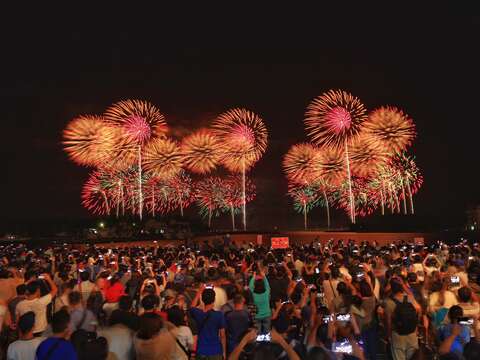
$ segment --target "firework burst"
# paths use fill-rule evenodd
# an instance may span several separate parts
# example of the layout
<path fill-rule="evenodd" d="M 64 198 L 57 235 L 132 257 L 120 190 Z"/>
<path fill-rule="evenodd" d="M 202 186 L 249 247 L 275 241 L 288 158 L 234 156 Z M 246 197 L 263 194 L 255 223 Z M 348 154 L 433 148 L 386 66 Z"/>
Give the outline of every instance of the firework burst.
<path fill-rule="evenodd" d="M 350 147 L 350 156 L 352 173 L 359 176 L 366 177 L 372 174 L 378 166 L 386 162 L 388 158 L 387 154 L 383 150 L 378 144 L 377 142 L 371 142 L 368 137 L 360 134 L 352 143 Z"/>
<path fill-rule="evenodd" d="M 181 171 L 179 174 L 169 180 L 167 185 L 170 189 L 171 197 L 171 201 L 175 207 L 179 208 L 182 218 L 184 214 L 184 209 L 190 205 L 194 199 L 194 190 L 191 177 L 185 172 Z"/>
<path fill-rule="evenodd" d="M 243 229 L 246 230 L 246 208 L 245 181 L 246 171 L 251 167 L 259 160 L 266 150 L 268 138 L 267 129 L 262 119 L 254 113 L 248 110 L 236 108 L 228 111 L 220 115 L 213 121 L 212 128 L 220 142 L 222 150 L 222 162 L 225 167 L 233 172 L 242 172 L 242 194 L 243 198 L 242 213 Z"/>
<path fill-rule="evenodd" d="M 69 123 L 63 132 L 63 142 L 64 148 L 70 158 L 77 164 L 85 166 L 97 166 L 103 162 L 107 157 L 109 153 L 109 149 L 104 145 L 114 141 L 114 130 L 106 124 L 103 118 L 99 116 L 89 115 L 76 117 Z"/>
<path fill-rule="evenodd" d="M 189 170 L 195 173 L 204 174 L 209 172 L 215 169 L 221 158 L 220 145 L 219 141 L 213 133 L 207 130 L 201 130 L 184 138 L 182 141 L 181 147 L 184 159 L 184 166 Z"/>
<path fill-rule="evenodd" d="M 241 176 L 236 175 L 232 175 L 226 178 L 224 182 L 225 190 L 224 196 L 225 202 L 225 211 L 229 211 L 231 216 L 232 224 L 232 230 L 235 230 L 235 215 L 242 206 L 242 180 Z M 245 199 L 247 203 L 251 201 L 255 198 L 256 192 L 255 184 L 251 180 L 247 178 L 245 184 Z"/>
<path fill-rule="evenodd" d="M 317 176 L 319 161 L 318 151 L 311 144 L 305 143 L 293 145 L 284 157 L 283 164 L 284 171 L 290 181 L 300 184 L 304 183 L 308 183 L 314 180 Z"/>
<path fill-rule="evenodd" d="M 416 135 L 415 128 L 413 121 L 402 111 L 394 107 L 385 106 L 375 110 L 370 113 L 368 119 L 365 123 L 365 133 L 372 143 L 376 143 L 384 152 L 392 155 L 400 152 L 406 149 L 412 142 Z"/>
<path fill-rule="evenodd" d="M 220 212 L 225 206 L 225 187 L 223 182 L 221 178 L 217 177 L 209 177 L 204 179 L 203 179 L 196 184 L 196 190 L 195 195 L 200 211 L 201 215 L 208 216 L 208 225 L 210 229 L 212 216 L 218 216 Z"/>
<path fill-rule="evenodd" d="M 99 215 L 110 215 L 111 206 L 111 202 L 109 198 L 109 192 L 111 188 L 111 180 L 109 174 L 101 171 L 93 171 L 84 185 L 82 191 L 82 202 L 83 206 L 93 213 Z"/>
<path fill-rule="evenodd" d="M 147 101 L 137 100 L 124 100 L 114 104 L 106 110 L 104 116 L 107 122 L 123 128 L 126 136 L 133 142 L 142 145 L 149 141 L 152 138 L 165 136 L 167 129 L 165 118 L 156 107 Z"/>
<path fill-rule="evenodd" d="M 294 209 L 304 215 L 304 227 L 306 231 L 308 227 L 307 222 L 307 215 L 314 207 L 318 205 L 319 193 L 319 189 L 314 185 L 306 185 L 290 184 L 288 194 L 293 200 L 294 205 Z"/>
<path fill-rule="evenodd" d="M 343 147 L 346 140 L 350 140 L 360 132 L 362 124 L 367 119 L 366 109 L 359 99 L 348 93 L 340 90 L 329 90 L 329 91 L 314 99 L 307 108 L 305 121 L 306 129 L 313 142 L 319 146 L 326 146 Z"/>
<path fill-rule="evenodd" d="M 318 161 L 319 163 L 318 168 L 320 177 L 326 181 L 333 184 L 338 184 L 345 176 L 345 161 L 343 153 L 339 150 L 335 148 L 324 148 L 317 150 Z"/>
<path fill-rule="evenodd" d="M 158 177 L 156 178 L 167 180 L 173 177 L 181 171 L 183 155 L 179 146 L 174 140 L 157 138 L 157 139 L 151 141 L 144 149 L 143 164 L 147 172 L 153 176 Z"/>

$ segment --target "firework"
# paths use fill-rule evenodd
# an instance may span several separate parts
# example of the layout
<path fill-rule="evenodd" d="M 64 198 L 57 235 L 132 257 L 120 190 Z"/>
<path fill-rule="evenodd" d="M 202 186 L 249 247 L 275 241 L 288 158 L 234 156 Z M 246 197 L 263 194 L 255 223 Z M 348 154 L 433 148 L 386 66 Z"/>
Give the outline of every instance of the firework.
<path fill-rule="evenodd" d="M 113 129 L 106 124 L 102 117 L 91 115 L 76 117 L 69 123 L 63 132 L 63 143 L 65 150 L 71 159 L 79 165 L 88 166 L 97 166 L 104 161 L 108 154 L 108 149 L 104 144 L 112 141 L 113 133 Z"/>
<path fill-rule="evenodd" d="M 305 122 L 306 128 L 309 135 L 314 143 L 319 146 L 326 146 L 343 147 L 346 140 L 350 140 L 360 132 L 362 124 L 367 119 L 366 109 L 359 99 L 348 93 L 340 90 L 329 90 L 329 91 L 314 99 L 307 108 Z"/>
<path fill-rule="evenodd" d="M 209 172 L 215 169 L 220 160 L 221 154 L 219 141 L 213 133 L 207 130 L 201 130 L 184 138 L 181 145 L 182 151 L 184 158 L 184 166 L 191 171 L 195 173 L 204 174 Z"/>
<path fill-rule="evenodd" d="M 225 187 L 225 195 L 224 193 L 226 209 L 225 210 L 230 212 L 232 223 L 232 230 L 235 231 L 235 215 L 241 207 L 243 199 L 242 194 L 242 178 L 237 175 L 231 175 L 223 182 Z M 255 198 L 255 186 L 253 182 L 247 178 L 245 185 L 245 199 L 247 203 L 251 201 Z"/>
<path fill-rule="evenodd" d="M 408 194 L 410 205 L 410 210 L 413 215 L 414 213 L 413 196 L 420 188 L 423 182 L 423 178 L 418 167 L 415 162 L 414 158 L 408 156 L 407 154 L 403 153 L 404 154 L 399 154 L 392 159 L 390 166 L 397 176 L 397 178 L 401 188 L 404 209 L 404 213 L 407 214 L 406 198 Z"/>
<path fill-rule="evenodd" d="M 381 107 L 371 112 L 367 120 L 364 125 L 366 134 L 372 143 L 376 143 L 385 153 L 392 154 L 398 153 L 406 149 L 412 142 L 416 135 L 415 128 L 413 121 L 402 111 L 394 107 L 390 107 Z"/>
<path fill-rule="evenodd" d="M 349 186 L 350 206 L 350 215 L 352 223 L 355 223 L 355 209 L 351 181 L 350 162 L 348 150 L 348 142 L 353 140 L 359 133 L 363 123 L 367 117 L 365 108 L 359 99 L 346 92 L 339 90 L 329 90 L 329 91 L 314 99 L 307 108 L 305 123 L 307 131 L 313 142 L 317 145 L 323 147 L 329 147 L 344 148 L 345 154 L 345 164 Z"/>
<path fill-rule="evenodd" d="M 243 228 L 246 230 L 246 206 L 245 183 L 245 172 L 258 161 L 266 150 L 268 137 L 267 130 L 261 118 L 252 112 L 244 109 L 235 108 L 220 115 L 215 119 L 212 125 L 213 132 L 217 135 L 221 145 L 223 156 L 222 161 L 225 167 L 231 171 L 242 173 L 242 194 L 243 198 L 242 211 Z"/>
<path fill-rule="evenodd" d="M 186 172 L 182 171 L 179 174 L 169 180 L 167 186 L 171 189 L 170 194 L 171 192 L 172 202 L 175 207 L 179 207 L 182 218 L 184 214 L 184 209 L 190 205 L 194 198 L 194 191 L 191 178 Z"/>
<path fill-rule="evenodd" d="M 305 143 L 293 145 L 285 156 L 283 162 L 284 173 L 285 172 L 289 180 L 295 183 L 302 184 L 311 182 L 316 178 L 319 164 L 319 153 L 312 145 Z"/>
<path fill-rule="evenodd" d="M 375 210 L 377 202 L 375 197 L 371 197 L 371 192 L 367 185 L 367 179 L 361 177 L 353 176 L 352 179 L 352 189 L 354 196 L 355 202 L 354 202 L 356 214 L 360 216 L 366 216 L 370 214 Z M 349 185 L 347 179 L 341 184 L 341 185 L 336 194 L 338 206 L 348 212 L 350 207 Z"/>
<path fill-rule="evenodd" d="M 221 178 L 217 177 L 209 177 L 199 181 L 196 185 L 196 191 L 195 196 L 202 215 L 208 215 L 208 223 L 209 229 L 211 226 L 212 215 L 218 216 L 221 209 L 225 207 L 225 187 Z"/>
<path fill-rule="evenodd" d="M 360 176 L 367 177 L 373 173 L 378 165 L 385 163 L 387 159 L 387 155 L 379 145 L 377 142 L 370 142 L 368 137 L 361 135 L 360 134 L 352 143 L 350 147 L 350 157 L 352 174 Z"/>
<path fill-rule="evenodd" d="M 318 198 L 319 192 L 317 187 L 313 185 L 306 185 L 290 184 L 288 194 L 293 200 L 295 210 L 304 214 L 304 227 L 306 231 L 308 227 L 307 224 L 307 213 L 313 209 L 318 203 Z"/>
<path fill-rule="evenodd" d="M 344 157 L 341 151 L 337 149 L 333 148 L 324 148 L 317 150 L 319 176 L 326 181 L 334 184 L 338 184 L 345 176 L 345 171 L 344 166 L 345 162 Z"/>
<path fill-rule="evenodd" d="M 109 197 L 110 183 L 109 174 L 101 171 L 93 171 L 90 175 L 83 187 L 82 192 L 82 205 L 94 214 L 103 215 L 110 215 L 111 203 Z"/>
<path fill-rule="evenodd" d="M 154 139 L 165 136 L 167 129 L 165 118 L 156 107 L 148 102 L 140 100 L 124 100 L 116 103 L 107 109 L 104 115 L 106 121 L 113 125 L 121 128 L 128 144 L 137 146 L 138 174 L 138 200 L 139 216 L 142 220 L 143 199 L 142 182 L 142 147 L 152 139 Z"/>
<path fill-rule="evenodd" d="M 124 100 L 116 103 L 109 107 L 105 112 L 104 116 L 107 122 L 123 128 L 127 137 L 137 144 L 143 145 L 152 138 L 165 136 L 167 129 L 165 118 L 156 107 L 147 101 L 137 100 Z"/>
<path fill-rule="evenodd" d="M 144 149 L 143 164 L 147 172 L 160 179 L 168 180 L 178 174 L 182 166 L 182 159 L 183 159 L 181 150 L 178 144 L 174 140 L 157 138 L 151 141 Z"/>

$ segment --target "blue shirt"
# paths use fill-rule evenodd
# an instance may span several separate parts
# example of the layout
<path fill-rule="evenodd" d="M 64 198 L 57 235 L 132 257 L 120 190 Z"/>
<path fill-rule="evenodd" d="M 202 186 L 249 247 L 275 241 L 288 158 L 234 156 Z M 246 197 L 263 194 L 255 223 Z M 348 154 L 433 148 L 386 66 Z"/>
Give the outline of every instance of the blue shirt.
<path fill-rule="evenodd" d="M 197 353 L 199 355 L 209 356 L 216 355 L 223 355 L 223 350 L 219 334 L 219 330 L 224 329 L 226 327 L 224 315 L 222 312 L 212 310 L 205 312 L 197 308 L 192 308 L 190 311 L 191 315 L 196 322 L 199 332 L 198 336 Z"/>
<path fill-rule="evenodd" d="M 451 352 L 462 355 L 463 351 L 463 347 L 470 341 L 470 328 L 467 326 L 462 326 L 461 332 L 459 336 L 457 336 L 451 346 L 450 351 Z M 439 331 L 440 331 L 440 339 L 443 341 L 452 334 L 452 330 L 453 324 L 448 324 L 441 327 Z"/>
<path fill-rule="evenodd" d="M 37 349 L 36 354 L 36 360 L 44 360 L 52 347 L 55 346 L 55 348 L 48 358 L 48 360 L 78 360 L 77 355 L 74 347 L 71 342 L 68 341 L 61 338 L 54 337 L 50 337 L 45 340 L 41 343 Z"/>
<path fill-rule="evenodd" d="M 227 347 L 228 353 L 231 353 L 241 340 L 241 336 L 249 329 L 250 322 L 249 313 L 245 310 L 235 310 L 228 312 L 225 316 L 227 327 Z"/>

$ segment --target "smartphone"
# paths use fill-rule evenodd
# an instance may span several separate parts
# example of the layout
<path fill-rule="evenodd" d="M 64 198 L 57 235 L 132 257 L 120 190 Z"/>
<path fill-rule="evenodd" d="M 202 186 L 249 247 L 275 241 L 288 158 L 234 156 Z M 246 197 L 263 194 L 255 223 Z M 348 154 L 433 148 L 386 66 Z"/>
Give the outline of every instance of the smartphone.
<path fill-rule="evenodd" d="M 322 292 L 318 292 L 316 296 L 318 299 L 324 298 L 324 293 Z"/>
<path fill-rule="evenodd" d="M 474 322 L 473 318 L 465 317 L 461 317 L 459 318 L 458 319 L 458 324 L 462 325 L 471 326 L 472 326 Z"/>
<path fill-rule="evenodd" d="M 459 284 L 460 282 L 460 280 L 458 276 L 451 276 L 451 283 L 454 284 Z"/>
<path fill-rule="evenodd" d="M 39 274 L 38 279 L 45 279 L 45 276 L 44 275 L 40 275 Z"/>
<path fill-rule="evenodd" d="M 320 269 L 316 268 L 315 271 L 316 274 L 319 274 L 320 273 Z"/>
<path fill-rule="evenodd" d="M 269 333 L 265 333 L 267 334 L 261 334 L 257 335 L 256 341 L 259 342 L 271 342 L 271 334 Z"/>
<path fill-rule="evenodd" d="M 322 322 L 326 324 L 327 323 L 328 323 L 333 320 L 333 319 L 332 315 L 327 315 L 329 316 L 324 316 L 322 320 L 324 321 Z"/>
<path fill-rule="evenodd" d="M 348 340 L 346 340 L 342 342 L 333 342 L 332 345 L 332 351 L 336 353 L 352 354 L 353 350 L 352 346 Z"/>
<path fill-rule="evenodd" d="M 212 289 L 215 287 L 213 285 L 209 284 L 210 285 L 206 285 L 205 288 L 206 289 Z"/>
<path fill-rule="evenodd" d="M 298 284 L 298 282 L 302 282 L 303 280 L 303 278 L 298 278 L 295 280 Z"/>
<path fill-rule="evenodd" d="M 356 274 L 357 279 L 361 279 L 366 275 L 362 272 Z"/>
<path fill-rule="evenodd" d="M 349 314 L 337 314 L 336 316 L 336 320 L 342 322 L 349 322 L 351 318 L 351 315 Z"/>

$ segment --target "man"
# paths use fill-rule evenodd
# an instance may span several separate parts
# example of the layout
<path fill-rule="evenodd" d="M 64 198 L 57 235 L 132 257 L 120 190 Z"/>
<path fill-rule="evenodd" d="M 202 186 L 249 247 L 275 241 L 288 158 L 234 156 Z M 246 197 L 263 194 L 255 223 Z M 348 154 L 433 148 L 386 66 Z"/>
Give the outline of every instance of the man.
<path fill-rule="evenodd" d="M 14 298 L 10 300 L 8 304 L 8 308 L 10 312 L 11 318 L 11 322 L 15 324 L 17 321 L 17 316 L 16 318 L 17 310 L 17 305 L 22 301 L 26 299 L 26 291 L 27 289 L 25 284 L 21 284 L 16 287 L 16 294 L 17 294 Z"/>
<path fill-rule="evenodd" d="M 129 327 L 131 324 L 131 319 L 130 312 L 119 309 L 113 311 L 109 320 L 109 327 L 104 327 L 97 332 L 99 337 L 104 337 L 107 339 L 109 346 L 109 351 L 116 355 L 117 360 L 128 360 L 132 359 L 135 351 L 133 343 L 134 331 Z M 136 324 L 136 329 L 139 328 L 138 318 Z"/>
<path fill-rule="evenodd" d="M 92 292 L 96 290 L 96 285 L 92 282 L 90 280 L 90 272 L 87 270 L 80 269 L 79 271 L 80 283 L 75 286 L 74 290 L 80 292 L 82 296 L 82 300 L 83 304 L 86 304 L 89 297 Z"/>
<path fill-rule="evenodd" d="M 411 291 L 401 278 L 395 277 L 390 280 L 391 293 L 391 297 L 385 300 L 385 325 L 392 351 L 392 356 L 394 360 L 405 360 L 410 359 L 419 347 L 416 329 L 418 322 L 418 316 L 421 312 L 421 307 L 416 301 Z"/>
<path fill-rule="evenodd" d="M 226 358 L 226 344 L 225 329 L 226 325 L 224 316 L 222 312 L 214 310 L 215 296 L 215 291 L 210 288 L 206 288 L 203 284 L 192 303 L 191 314 L 197 325 L 198 336 L 197 351 L 197 358 L 204 360 L 221 360 Z M 204 305 L 204 309 L 196 308 L 200 300 L 200 296 Z"/>
<path fill-rule="evenodd" d="M 65 309 L 57 312 L 53 315 L 52 326 L 53 336 L 43 341 L 37 349 L 36 356 L 36 360 L 77 360 L 77 355 L 74 347 L 69 340 L 71 334 L 70 327 L 70 316 Z"/>
<path fill-rule="evenodd" d="M 480 306 L 478 301 L 478 297 L 468 286 L 464 286 L 458 290 L 459 306 L 463 309 L 463 313 L 465 317 L 479 318 L 480 310 Z"/>
<path fill-rule="evenodd" d="M 69 307 L 71 319 L 72 332 L 73 332 L 79 329 L 82 329 L 88 332 L 94 332 L 98 323 L 93 313 L 82 305 L 82 296 L 79 291 L 74 291 L 69 294 L 68 298 L 69 302 Z"/>
<path fill-rule="evenodd" d="M 44 339 L 40 337 L 33 337 L 33 329 L 35 322 L 35 313 L 31 311 L 22 315 L 19 319 L 18 324 L 19 336 L 19 340 L 14 342 L 9 345 L 7 353 L 7 360 L 35 360 L 36 352 L 37 348 Z"/>
<path fill-rule="evenodd" d="M 33 330 L 34 336 L 41 336 L 42 332 L 47 328 L 47 306 L 51 303 L 53 298 L 57 293 L 57 287 L 51 278 L 49 274 L 44 274 L 42 276 L 50 287 L 50 293 L 44 296 L 40 296 L 40 286 L 39 281 L 33 281 L 27 284 L 27 298 L 17 304 L 17 317 L 18 317 L 32 310 L 35 314 L 35 324 Z"/>
<path fill-rule="evenodd" d="M 233 311 L 230 311 L 225 314 L 226 325 L 227 331 L 227 347 L 228 353 L 231 353 L 239 343 L 243 334 L 249 329 L 250 321 L 249 312 L 246 310 L 244 305 L 245 301 L 244 297 L 240 294 L 235 294 L 233 301 L 234 307 Z"/>

